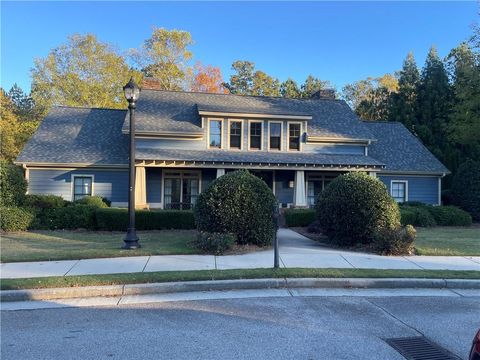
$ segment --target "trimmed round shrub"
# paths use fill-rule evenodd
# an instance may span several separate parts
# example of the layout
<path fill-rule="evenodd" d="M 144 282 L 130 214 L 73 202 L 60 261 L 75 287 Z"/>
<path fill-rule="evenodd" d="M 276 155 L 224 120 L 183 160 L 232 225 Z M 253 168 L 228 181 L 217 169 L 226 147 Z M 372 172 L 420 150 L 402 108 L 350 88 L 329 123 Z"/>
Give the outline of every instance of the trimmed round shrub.
<path fill-rule="evenodd" d="M 198 230 L 206 232 L 227 233 L 235 234 L 237 244 L 252 244 L 262 246 L 270 245 L 277 231 L 277 225 L 274 219 L 274 214 L 278 205 L 274 194 L 264 181 L 245 170 L 238 170 L 220 177 L 210 184 L 208 188 L 200 194 L 194 208 L 194 215 Z"/>
<path fill-rule="evenodd" d="M 444 226 L 470 226 L 472 223 L 472 218 L 469 213 L 455 206 L 432 206 L 428 208 L 428 209 L 436 221 L 437 225 Z"/>
<path fill-rule="evenodd" d="M 411 225 L 407 225 L 407 226 L 394 229 L 382 229 L 375 233 L 373 244 L 374 249 L 379 253 L 385 255 L 409 255 L 413 253 L 414 247 L 414 243 L 416 236 L 416 229 Z"/>
<path fill-rule="evenodd" d="M 22 208 L 16 207 L 0 207 L 0 229 L 7 232 L 16 231 L 24 231 L 28 229 L 32 223 L 34 219 L 34 214 L 27 210 Z"/>
<path fill-rule="evenodd" d="M 467 160 L 459 167 L 452 181 L 452 188 L 454 203 L 466 211 L 470 213 L 475 220 L 480 220 L 480 161 Z"/>
<path fill-rule="evenodd" d="M 396 229 L 400 224 L 400 214 L 398 205 L 388 193 L 386 186 L 379 180 L 364 173 L 356 173 L 352 172 L 335 178 L 319 196 L 316 206 L 317 217 L 324 234 L 328 236 L 330 240 L 340 245 L 350 245 L 371 243 L 376 232 L 382 229 Z"/>
<path fill-rule="evenodd" d="M 219 233 L 215 233 L 201 232 L 197 234 L 197 237 L 193 239 L 188 242 L 188 246 L 198 249 L 206 253 L 216 255 L 220 255 L 231 248 L 234 244 L 235 240 L 235 236 L 231 234 Z"/>
<path fill-rule="evenodd" d="M 98 208 L 106 208 L 110 206 L 105 202 L 103 198 L 99 196 L 86 196 L 76 201 L 75 200 L 74 204 L 85 205 L 92 206 Z"/>
<path fill-rule="evenodd" d="M 9 163 L 5 161 L 0 161 L 0 206 L 11 207 L 19 206 L 23 204 L 24 199 L 27 189 L 27 183 L 24 177 L 23 171 L 21 167 Z"/>
<path fill-rule="evenodd" d="M 422 227 L 432 227 L 437 225 L 435 219 L 428 209 L 427 207 L 412 207 L 412 208 L 415 213 L 415 223 L 410 225 L 412 225 Z"/>
<path fill-rule="evenodd" d="M 61 196 L 51 195 L 25 195 L 24 206 L 39 209 L 60 208 L 65 206 L 67 203 Z"/>

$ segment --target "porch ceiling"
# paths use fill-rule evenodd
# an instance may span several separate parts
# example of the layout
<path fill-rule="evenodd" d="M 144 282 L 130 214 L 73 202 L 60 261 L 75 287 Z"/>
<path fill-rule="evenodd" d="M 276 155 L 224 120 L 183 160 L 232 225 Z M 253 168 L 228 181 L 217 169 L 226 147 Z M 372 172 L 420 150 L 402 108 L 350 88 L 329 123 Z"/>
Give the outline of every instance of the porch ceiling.
<path fill-rule="evenodd" d="M 248 152 L 244 151 L 210 150 L 201 151 L 197 150 L 154 149 L 136 149 L 136 161 L 142 163 L 152 166 L 187 166 L 211 166 L 218 167 L 219 165 L 227 167 L 231 167 L 246 166 L 280 168 L 317 168 L 340 169 L 379 170 L 384 169 L 384 164 L 370 157 L 362 155 L 358 155 L 302 153 L 255 151 Z"/>

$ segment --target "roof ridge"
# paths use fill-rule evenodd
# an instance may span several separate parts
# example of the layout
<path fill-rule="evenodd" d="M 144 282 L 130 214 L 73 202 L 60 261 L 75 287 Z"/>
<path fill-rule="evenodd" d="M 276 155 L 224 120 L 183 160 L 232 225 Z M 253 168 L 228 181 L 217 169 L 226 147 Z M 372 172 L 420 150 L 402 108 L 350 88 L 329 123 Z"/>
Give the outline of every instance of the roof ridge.
<path fill-rule="evenodd" d="M 223 93 L 215 93 L 196 91 L 171 90 L 154 89 L 147 88 L 141 90 L 144 91 L 164 92 L 173 93 L 196 94 L 212 95 L 225 96 L 250 97 L 248 98 L 265 98 L 278 99 L 295 100 L 299 100 L 306 101 L 304 100 L 319 101 L 336 101 L 340 102 L 345 100 L 341 99 L 317 98 L 292 98 L 280 96 L 275 96 L 253 95 L 234 94 L 230 93 L 227 94 Z"/>
<path fill-rule="evenodd" d="M 95 110 L 108 110 L 123 111 L 127 111 L 127 109 L 108 108 L 94 107 L 80 106 L 76 106 L 58 105 L 53 105 L 52 108 L 59 108 L 76 109 Z"/>

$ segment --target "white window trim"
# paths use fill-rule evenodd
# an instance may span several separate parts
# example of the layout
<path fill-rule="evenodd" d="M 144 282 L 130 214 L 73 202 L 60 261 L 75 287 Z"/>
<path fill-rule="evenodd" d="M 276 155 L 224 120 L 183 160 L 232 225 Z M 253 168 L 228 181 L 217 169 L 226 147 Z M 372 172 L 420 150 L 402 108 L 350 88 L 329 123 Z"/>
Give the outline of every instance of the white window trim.
<path fill-rule="evenodd" d="M 161 209 L 165 209 L 165 205 L 166 205 L 164 200 L 165 190 L 165 178 L 168 177 L 169 173 L 170 172 L 180 173 L 180 179 L 183 180 L 184 174 L 187 173 L 194 174 L 198 174 L 198 178 L 199 182 L 198 184 L 199 188 L 198 194 L 199 196 L 202 191 L 202 171 L 200 170 L 185 170 L 167 169 L 163 169 L 161 173 L 161 204 L 160 202 Z M 180 196 L 182 199 L 183 195 L 183 185 L 181 188 L 181 192 Z M 172 176 L 172 178 L 178 178 L 176 177 Z"/>
<path fill-rule="evenodd" d="M 208 118 L 207 127 L 207 148 L 210 149 L 223 149 L 225 148 L 223 135 L 224 131 L 224 119 L 222 118 Z M 210 146 L 210 122 L 212 121 L 220 121 L 221 123 L 220 146 L 221 144 L 220 148 Z"/>
<path fill-rule="evenodd" d="M 291 121 L 287 122 L 287 128 L 286 132 L 287 136 L 286 138 L 287 144 L 286 143 L 287 149 L 287 151 L 298 152 L 304 151 L 303 150 L 302 138 L 304 132 L 302 131 L 303 127 L 303 123 L 301 122 L 295 121 Z M 299 150 L 295 149 L 290 149 L 290 140 L 289 142 L 290 134 L 289 132 L 290 128 L 290 124 L 299 124 L 300 126 L 299 145 Z"/>
<path fill-rule="evenodd" d="M 390 195 L 393 199 L 393 193 L 392 191 L 393 187 L 393 183 L 404 183 L 405 185 L 405 202 L 408 202 L 409 200 L 408 193 L 409 195 L 408 186 L 408 180 L 391 180 L 390 183 Z"/>
<path fill-rule="evenodd" d="M 228 148 L 229 150 L 238 151 L 243 150 L 244 146 L 244 122 L 243 120 L 235 119 L 228 119 L 227 124 L 228 122 L 227 137 Z M 238 122 L 241 124 L 240 141 L 240 148 L 231 148 L 230 143 L 230 129 L 231 131 L 230 124 L 234 122 Z"/>
<path fill-rule="evenodd" d="M 268 131 L 267 151 L 272 151 L 276 152 L 285 150 L 284 149 L 283 142 L 283 122 L 279 121 L 270 121 L 267 123 Z M 273 124 L 279 124 L 281 125 L 280 142 L 280 150 L 270 148 L 270 125 Z"/>
<path fill-rule="evenodd" d="M 248 150 L 251 151 L 262 151 L 264 147 L 264 121 L 262 120 L 248 120 Z M 250 124 L 252 123 L 260 123 L 261 125 L 261 132 L 260 145 L 260 149 L 252 149 L 251 147 L 251 143 L 250 128 L 251 130 Z"/>
<path fill-rule="evenodd" d="M 75 178 L 78 177 L 90 177 L 92 185 L 91 186 L 91 195 L 89 196 L 94 196 L 94 175 L 92 174 L 72 174 L 71 177 L 71 201 L 75 201 L 74 197 L 75 193 L 74 192 L 74 188 Z"/>

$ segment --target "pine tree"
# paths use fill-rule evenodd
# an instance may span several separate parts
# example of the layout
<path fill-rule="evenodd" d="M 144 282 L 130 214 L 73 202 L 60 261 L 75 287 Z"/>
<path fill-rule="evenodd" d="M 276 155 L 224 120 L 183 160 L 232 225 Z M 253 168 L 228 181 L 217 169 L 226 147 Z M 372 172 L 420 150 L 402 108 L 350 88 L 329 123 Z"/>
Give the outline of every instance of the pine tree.
<path fill-rule="evenodd" d="M 282 97 L 291 98 L 297 98 L 301 97 L 301 92 L 297 84 L 293 79 L 289 78 L 287 80 L 283 82 L 280 86 L 280 93 Z"/>
<path fill-rule="evenodd" d="M 389 113 L 389 119 L 393 121 L 398 121 L 404 124 L 409 130 L 414 132 L 416 123 L 416 109 L 417 91 L 419 84 L 420 75 L 415 61 L 413 53 L 410 52 L 404 61 L 402 69 L 399 73 L 398 86 L 398 92 L 392 94 L 391 105 Z"/>
<path fill-rule="evenodd" d="M 451 87 L 449 83 L 449 79 L 444 64 L 438 55 L 436 48 L 432 47 L 427 57 L 426 62 L 421 74 L 417 100 L 417 118 L 418 124 L 415 129 L 416 132 L 425 145 L 441 160 L 444 160 L 448 144 L 447 137 L 445 136 L 448 126 L 452 96 L 451 95 Z"/>

